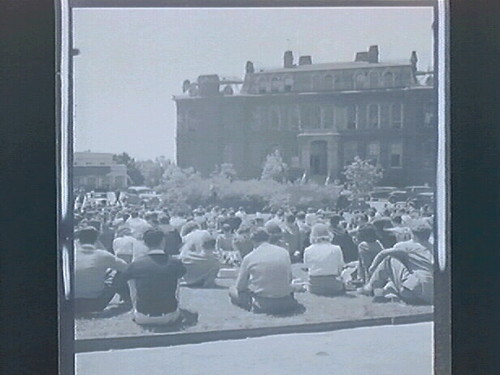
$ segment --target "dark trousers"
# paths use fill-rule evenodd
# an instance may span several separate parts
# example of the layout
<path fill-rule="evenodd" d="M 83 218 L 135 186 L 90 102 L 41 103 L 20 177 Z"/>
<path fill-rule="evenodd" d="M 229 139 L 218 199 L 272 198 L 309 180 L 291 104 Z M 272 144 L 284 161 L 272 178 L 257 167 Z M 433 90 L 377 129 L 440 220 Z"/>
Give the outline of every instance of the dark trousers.
<path fill-rule="evenodd" d="M 292 294 L 288 296 L 277 298 L 272 298 L 259 296 L 249 291 L 238 291 L 234 286 L 229 288 L 229 294 L 231 302 L 235 305 L 244 309 L 255 313 L 278 314 L 290 312 L 294 310 L 298 305 Z"/>

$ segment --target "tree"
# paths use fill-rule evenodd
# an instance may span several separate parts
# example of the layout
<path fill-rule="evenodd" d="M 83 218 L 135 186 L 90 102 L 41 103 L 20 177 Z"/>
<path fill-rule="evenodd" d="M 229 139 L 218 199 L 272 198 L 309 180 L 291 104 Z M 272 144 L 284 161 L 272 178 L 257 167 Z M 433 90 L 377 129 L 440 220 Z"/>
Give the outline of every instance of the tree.
<path fill-rule="evenodd" d="M 217 165 L 214 170 L 210 175 L 212 178 L 217 177 L 221 177 L 228 180 L 232 181 L 237 177 L 237 173 L 234 169 L 233 164 L 229 163 L 222 163 L 221 165 Z"/>
<path fill-rule="evenodd" d="M 368 160 L 363 160 L 356 156 L 353 163 L 345 167 L 344 174 L 352 192 L 355 198 L 365 195 L 372 190 L 373 186 L 383 177 L 383 171 L 375 166 Z"/>
<path fill-rule="evenodd" d="M 277 150 L 267 156 L 263 168 L 262 172 L 261 179 L 265 180 L 269 180 L 271 179 L 276 181 L 281 182 L 285 179 L 287 172 L 288 167 L 286 163 L 284 163 L 279 151 Z"/>
<path fill-rule="evenodd" d="M 118 164 L 122 164 L 126 166 L 127 170 L 127 174 L 133 185 L 142 185 L 145 179 L 144 177 L 138 168 L 135 159 L 131 157 L 125 152 L 113 155 L 113 160 Z"/>

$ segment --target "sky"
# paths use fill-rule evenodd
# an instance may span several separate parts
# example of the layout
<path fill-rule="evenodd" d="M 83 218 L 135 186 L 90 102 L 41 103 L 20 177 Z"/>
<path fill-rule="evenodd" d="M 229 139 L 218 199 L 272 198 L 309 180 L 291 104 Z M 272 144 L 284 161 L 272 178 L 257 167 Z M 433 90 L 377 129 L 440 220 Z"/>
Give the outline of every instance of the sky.
<path fill-rule="evenodd" d="M 175 143 L 176 109 L 172 96 L 182 94 L 182 82 L 186 79 L 193 81 L 201 74 L 216 74 L 243 78 L 246 60 L 254 61 L 255 69 L 282 66 L 284 50 L 291 49 L 297 61 L 300 55 L 311 55 L 314 63 L 353 61 L 356 52 L 367 50 L 370 45 L 379 45 L 380 61 L 408 61 L 413 50 L 417 51 L 419 70 L 432 68 L 433 41 L 431 28 L 433 19 L 431 8 L 300 8 L 206 9 L 198 8 L 142 9 L 78 9 L 74 11 L 74 45 L 81 53 L 74 59 L 75 115 L 75 151 L 111 152 L 116 153 L 126 152 L 138 160 L 152 159 L 161 155 L 175 161 Z"/>

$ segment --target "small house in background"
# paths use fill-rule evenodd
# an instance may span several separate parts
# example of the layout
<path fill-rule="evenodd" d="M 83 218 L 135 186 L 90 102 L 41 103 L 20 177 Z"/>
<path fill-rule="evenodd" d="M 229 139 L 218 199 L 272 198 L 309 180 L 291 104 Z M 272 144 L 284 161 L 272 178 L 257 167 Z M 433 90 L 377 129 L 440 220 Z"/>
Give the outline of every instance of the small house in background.
<path fill-rule="evenodd" d="M 75 152 L 73 159 L 73 185 L 74 189 L 78 189 L 82 188 L 88 191 L 93 190 L 116 190 L 125 189 L 128 185 L 128 180 L 127 169 L 125 165 L 116 163 L 113 159 L 113 153 L 83 152 Z"/>

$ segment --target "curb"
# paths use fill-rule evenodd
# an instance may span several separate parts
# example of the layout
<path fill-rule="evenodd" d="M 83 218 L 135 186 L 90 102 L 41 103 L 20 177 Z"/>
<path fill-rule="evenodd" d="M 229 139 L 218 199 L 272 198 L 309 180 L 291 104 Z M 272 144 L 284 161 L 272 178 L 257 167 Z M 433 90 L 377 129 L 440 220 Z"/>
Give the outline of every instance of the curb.
<path fill-rule="evenodd" d="M 210 342 L 225 340 L 232 340 L 273 335 L 293 333 L 307 333 L 324 332 L 355 328 L 388 325 L 395 325 L 416 323 L 433 321 L 434 313 L 424 313 L 413 315 L 346 321 L 314 323 L 308 324 L 285 326 L 239 329 L 216 331 L 162 334 L 130 336 L 107 338 L 80 339 L 75 340 L 75 353 L 79 353 L 125 349 L 163 347 Z"/>

